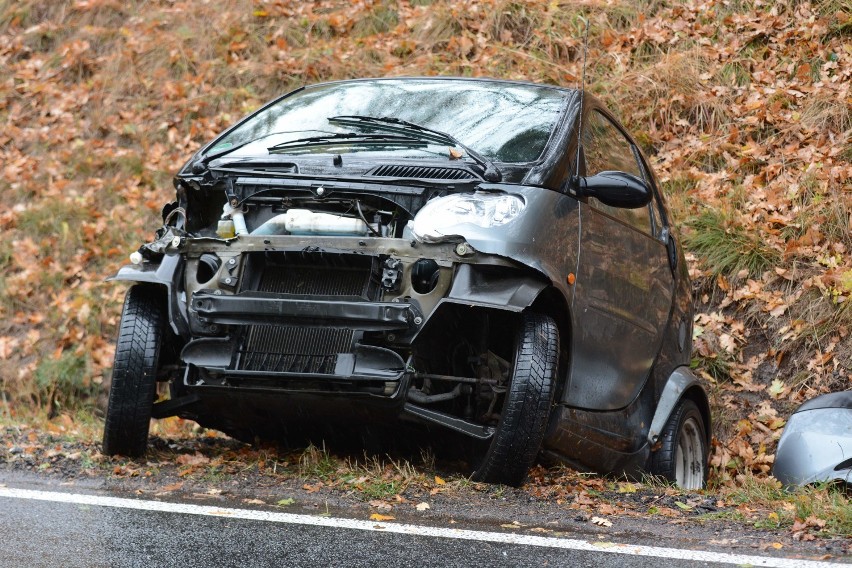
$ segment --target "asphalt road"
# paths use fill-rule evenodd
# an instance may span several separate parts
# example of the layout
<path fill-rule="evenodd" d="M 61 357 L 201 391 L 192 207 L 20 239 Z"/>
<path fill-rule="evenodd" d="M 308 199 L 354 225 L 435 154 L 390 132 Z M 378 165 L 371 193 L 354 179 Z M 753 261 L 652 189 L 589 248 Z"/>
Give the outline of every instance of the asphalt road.
<path fill-rule="evenodd" d="M 741 558 L 726 558 L 708 552 L 708 559 L 696 558 L 696 551 L 682 551 L 687 557 L 679 559 L 677 550 L 638 546 L 641 555 L 614 553 L 612 543 L 594 551 L 576 548 L 595 548 L 599 543 L 529 536 L 527 542 L 497 542 L 493 539 L 517 537 L 510 530 L 504 535 L 489 531 L 472 531 L 289 514 L 260 509 L 248 510 L 237 503 L 230 507 L 148 501 L 94 492 L 73 493 L 52 487 L 49 492 L 5 486 L 0 489 L 0 567 L 26 567 L 177 566 L 186 567 L 241 566 L 439 566 L 443 567 L 504 566 L 641 567 L 717 566 L 747 563 Z M 807 566 L 814 568 L 831 566 L 822 562 L 806 563 L 766 557 L 752 557 L 748 564 L 780 567 Z M 445 530 L 448 536 L 421 534 Z"/>

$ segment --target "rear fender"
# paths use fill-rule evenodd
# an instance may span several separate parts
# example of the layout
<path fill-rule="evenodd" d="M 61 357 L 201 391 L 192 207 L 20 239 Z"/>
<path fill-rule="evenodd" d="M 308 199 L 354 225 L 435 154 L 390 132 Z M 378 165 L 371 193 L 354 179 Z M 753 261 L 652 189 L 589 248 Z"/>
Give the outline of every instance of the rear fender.
<path fill-rule="evenodd" d="M 657 443 L 659 437 L 675 408 L 681 399 L 685 397 L 692 398 L 698 406 L 703 416 L 708 448 L 711 442 L 711 424 L 709 402 L 699 379 L 688 367 L 682 366 L 675 369 L 666 382 L 659 400 L 648 434 L 648 440 L 652 446 Z"/>

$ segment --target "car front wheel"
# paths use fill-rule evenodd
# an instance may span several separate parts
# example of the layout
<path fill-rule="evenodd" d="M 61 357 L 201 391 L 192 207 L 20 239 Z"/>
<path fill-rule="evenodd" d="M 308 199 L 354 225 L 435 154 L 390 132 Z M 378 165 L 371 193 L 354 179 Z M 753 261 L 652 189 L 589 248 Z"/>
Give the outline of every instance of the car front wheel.
<path fill-rule="evenodd" d="M 517 333 L 515 354 L 510 383 L 506 393 L 500 420 L 490 444 L 479 466 L 472 475 L 473 480 L 491 483 L 499 483 L 518 486 L 523 482 L 538 453 L 546 428 L 555 392 L 557 363 L 559 351 L 559 336 L 557 326 L 551 318 L 540 314 L 530 313 L 525 315 Z"/>
<path fill-rule="evenodd" d="M 161 292 L 153 287 L 137 285 L 130 288 L 126 296 L 120 323 L 104 430 L 103 450 L 106 455 L 122 455 L 130 457 L 139 457 L 145 453 L 155 393 L 162 341 L 166 323 L 166 315 Z"/>
<path fill-rule="evenodd" d="M 690 399 L 683 399 L 677 404 L 660 437 L 660 447 L 651 456 L 651 473 L 661 477 L 683 489 L 691 490 L 704 488 L 708 473 L 707 461 L 708 453 L 707 439 L 702 415 L 695 402 Z"/>

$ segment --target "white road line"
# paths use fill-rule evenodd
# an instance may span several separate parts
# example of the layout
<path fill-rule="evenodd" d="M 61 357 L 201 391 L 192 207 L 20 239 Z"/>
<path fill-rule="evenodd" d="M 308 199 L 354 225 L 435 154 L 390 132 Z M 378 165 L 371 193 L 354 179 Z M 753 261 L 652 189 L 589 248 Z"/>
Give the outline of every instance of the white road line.
<path fill-rule="evenodd" d="M 0 487 L 0 497 L 127 509 L 218 517 L 346 529 L 487 542 L 655 557 L 670 559 L 782 568 L 836 568 L 842 564 L 826 562 L 758 556 L 603 542 L 590 542 L 574 539 L 537 536 L 513 533 L 501 533 L 359 520 L 220 507 L 69 493 L 29 490 Z"/>

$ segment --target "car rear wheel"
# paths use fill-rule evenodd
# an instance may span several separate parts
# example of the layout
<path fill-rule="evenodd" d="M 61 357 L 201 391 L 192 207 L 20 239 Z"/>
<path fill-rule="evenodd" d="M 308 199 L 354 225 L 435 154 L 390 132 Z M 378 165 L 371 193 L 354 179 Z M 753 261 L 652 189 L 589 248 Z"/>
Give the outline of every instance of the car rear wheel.
<path fill-rule="evenodd" d="M 149 286 L 135 285 L 128 290 L 123 308 L 116 347 L 103 439 L 103 450 L 105 454 L 138 457 L 145 453 L 156 388 L 162 342 L 167 318 L 161 292 Z"/>
<path fill-rule="evenodd" d="M 690 399 L 683 399 L 676 406 L 660 437 L 661 447 L 651 455 L 651 472 L 673 483 L 683 489 L 691 490 L 704 488 L 708 473 L 707 461 L 708 453 L 707 439 L 702 415 L 695 402 Z"/>
<path fill-rule="evenodd" d="M 531 313 L 525 315 L 518 331 L 511 380 L 506 393 L 500 420 L 490 444 L 478 468 L 474 471 L 472 478 L 477 481 L 518 485 L 523 482 L 538 453 L 546 428 L 555 392 L 556 373 L 559 350 L 559 334 L 555 323 L 549 316 Z"/>

